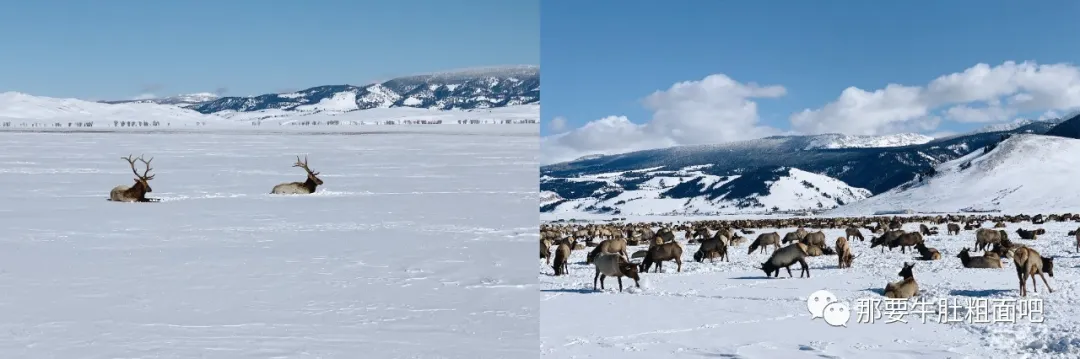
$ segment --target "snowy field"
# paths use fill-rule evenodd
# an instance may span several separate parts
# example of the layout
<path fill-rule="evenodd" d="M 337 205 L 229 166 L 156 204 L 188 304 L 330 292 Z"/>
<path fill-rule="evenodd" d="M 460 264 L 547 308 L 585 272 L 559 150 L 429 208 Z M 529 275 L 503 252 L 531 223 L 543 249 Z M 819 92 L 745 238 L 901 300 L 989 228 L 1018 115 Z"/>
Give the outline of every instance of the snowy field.
<path fill-rule="evenodd" d="M 538 143 L 533 135 L 375 134 L 344 136 L 226 134 L 0 133 L 0 185 L 7 189 L 0 197 L 0 268 L 0 358 L 522 358 L 537 355 L 538 314 L 535 272 L 523 264 L 537 238 L 536 189 Z M 120 157 L 132 153 L 155 157 L 151 197 L 162 199 L 160 203 L 115 203 L 104 200 L 113 186 L 134 183 L 132 171 Z M 303 170 L 291 167 L 297 155 L 308 155 L 310 167 L 326 182 L 315 195 L 274 196 L 267 194 L 276 183 L 304 180 Z"/>
<path fill-rule="evenodd" d="M 973 301 L 984 308 L 1004 298 L 1018 299 L 1018 280 L 1012 261 L 1005 258 L 1002 269 L 964 269 L 956 256 L 963 247 L 974 247 L 974 231 L 962 231 L 958 236 L 936 235 L 927 237 L 927 245 L 939 249 L 943 259 L 936 261 L 915 261 L 915 255 L 870 248 L 870 237 L 865 229 L 866 242 L 853 241 L 854 267 L 838 270 L 836 255 L 809 258 L 811 278 L 799 278 L 799 264 L 792 266 L 793 279 L 783 270 L 778 278 L 767 279 L 755 266 L 766 260 L 769 254 L 747 254 L 747 243 L 730 249 L 730 262 L 696 263 L 691 259 L 698 246 L 684 243 L 681 232 L 676 232 L 676 239 L 684 244 L 682 273 L 677 273 L 675 262 L 665 262 L 663 273 L 643 273 L 640 290 L 624 277 L 625 292 L 619 293 L 615 278 L 606 279 L 607 291 L 593 291 L 594 268 L 584 263 L 587 250 L 572 251 L 568 276 L 554 277 L 552 268 L 539 261 L 541 295 L 540 344 L 543 356 L 555 358 L 676 358 L 687 357 L 746 358 L 985 358 L 1018 354 L 1017 358 L 1076 358 L 1080 353 L 1080 311 L 1075 302 L 1080 299 L 1080 287 L 1076 286 L 1080 256 L 1074 249 L 1076 240 L 1066 234 L 1080 226 L 1077 222 L 1049 222 L 1038 226 L 1026 222 L 1007 225 L 1012 241 L 1035 248 L 1045 256 L 1055 257 L 1055 277 L 1047 278 L 1054 292 L 1049 294 L 1040 279 L 1036 294 L 1028 283 L 1028 298 L 1042 299 L 1042 323 L 1032 323 L 1032 318 L 1013 318 L 1015 323 L 978 324 L 975 319 L 943 324 L 932 314 L 924 325 L 914 313 L 903 318 L 909 323 L 887 323 L 887 314 L 876 320 L 859 320 L 856 316 L 859 298 L 881 298 L 885 283 L 896 281 L 903 262 L 915 262 L 914 276 L 919 284 L 921 300 L 934 310 L 941 299 L 952 305 Z M 846 327 L 832 327 L 822 319 L 811 319 L 806 299 L 817 290 L 829 290 L 850 307 L 852 316 Z M 1014 230 L 1044 228 L 1048 232 L 1037 240 L 1019 240 Z M 778 231 L 782 236 L 795 228 L 757 230 L 747 238 L 752 241 L 759 233 Z M 830 248 L 843 230 L 824 230 Z M 945 311 L 955 321 L 970 311 L 965 309 Z M 909 223 L 903 229 L 915 231 L 919 224 Z M 640 246 L 628 248 L 629 253 L 648 248 Z M 668 217 L 668 223 L 683 219 Z"/>

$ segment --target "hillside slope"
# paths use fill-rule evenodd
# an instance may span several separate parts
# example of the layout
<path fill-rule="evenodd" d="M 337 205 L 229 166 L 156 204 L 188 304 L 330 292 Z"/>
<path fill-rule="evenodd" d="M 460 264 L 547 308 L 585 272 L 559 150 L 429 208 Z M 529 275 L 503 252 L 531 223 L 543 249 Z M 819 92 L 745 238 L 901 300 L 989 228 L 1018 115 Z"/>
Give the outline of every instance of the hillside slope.
<path fill-rule="evenodd" d="M 994 211 L 1012 213 L 1045 213 L 1049 211 L 1080 211 L 1080 191 L 1075 191 L 1075 184 L 1080 176 L 1080 140 L 1053 136 L 1018 134 L 1000 143 L 988 152 L 978 151 L 936 167 L 936 174 L 920 181 L 914 181 L 868 199 L 831 210 L 828 214 L 843 215 L 872 214 L 877 211 L 908 210 L 923 212 Z"/>
<path fill-rule="evenodd" d="M 795 168 L 778 167 L 721 176 L 708 174 L 702 170 L 709 166 L 696 166 L 673 171 L 664 171 L 652 169 L 586 176 L 572 180 L 541 178 L 542 186 L 553 187 L 556 191 L 544 191 L 541 202 L 542 212 L 569 213 L 604 213 L 628 215 L 759 213 L 777 211 L 794 211 L 827 209 L 866 198 L 871 193 L 864 189 L 851 187 L 841 181 Z M 577 198 L 566 200 L 557 190 L 576 187 L 588 191 L 587 193 L 571 193 Z"/>

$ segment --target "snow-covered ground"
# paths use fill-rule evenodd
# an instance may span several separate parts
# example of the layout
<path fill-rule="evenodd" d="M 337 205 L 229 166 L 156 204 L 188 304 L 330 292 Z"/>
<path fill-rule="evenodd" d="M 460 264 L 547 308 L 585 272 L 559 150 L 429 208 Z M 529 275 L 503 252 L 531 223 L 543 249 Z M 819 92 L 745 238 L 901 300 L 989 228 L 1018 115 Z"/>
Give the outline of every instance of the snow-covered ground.
<path fill-rule="evenodd" d="M 226 111 L 210 114 L 205 114 L 175 105 L 133 102 L 110 104 L 67 98 L 53 98 L 14 92 L 0 93 L 0 131 L 47 130 L 79 131 L 98 130 L 191 130 L 195 128 L 274 130 L 311 131 L 371 131 L 374 127 L 380 131 L 396 127 L 406 127 L 410 130 L 428 126 L 443 127 L 454 125 L 483 126 L 495 125 L 517 127 L 514 131 L 530 130 L 539 133 L 539 104 L 534 104 L 472 110 L 438 110 L 403 107 L 362 110 L 351 109 L 342 104 L 356 99 L 351 92 L 343 92 L 318 104 L 301 106 L 293 110 L 278 109 L 244 112 Z M 124 122 L 136 124 L 120 126 Z"/>
<path fill-rule="evenodd" d="M 522 358 L 537 355 L 538 314 L 535 272 L 523 263 L 537 239 L 536 188 L 538 142 L 533 135 L 374 134 L 361 136 L 224 134 L 0 133 L 0 186 L 7 188 L 0 196 L 0 286 L 0 358 Z M 162 203 L 115 203 L 104 200 L 113 186 L 133 183 L 131 170 L 120 157 L 132 153 L 155 157 L 151 197 L 162 198 Z M 291 167 L 297 155 L 307 155 L 312 169 L 326 182 L 315 195 L 274 196 L 267 194 L 275 183 L 304 180 L 304 171 Z"/>
<path fill-rule="evenodd" d="M 902 186 L 858 202 L 851 203 L 828 212 L 835 215 L 868 215 L 885 210 L 912 210 L 918 212 L 955 212 L 964 210 L 983 211 L 1000 211 L 1004 213 L 1035 213 L 1051 211 L 1062 213 L 1080 211 L 1080 192 L 1071 189 L 1080 177 L 1080 140 L 1053 136 L 1018 134 L 1004 141 L 988 153 L 978 150 L 961 158 L 938 165 L 936 174 L 925 181 Z"/>
<path fill-rule="evenodd" d="M 854 240 L 853 251 L 857 256 L 851 269 L 836 269 L 836 255 L 810 258 L 811 278 L 799 278 L 799 265 L 793 265 L 793 279 L 783 270 L 779 278 L 766 279 L 762 271 L 753 267 L 768 259 L 768 254 L 747 254 L 747 244 L 731 248 L 730 262 L 696 263 L 691 259 L 698 246 L 684 243 L 680 232 L 675 237 L 684 244 L 682 273 L 677 273 L 675 262 L 665 262 L 664 273 L 642 273 L 641 289 L 634 288 L 632 280 L 624 279 L 625 292 L 619 293 L 615 278 L 606 279 L 607 291 L 592 291 L 594 267 L 585 264 L 586 249 L 572 252 L 568 276 L 554 277 L 552 269 L 540 260 L 541 312 L 540 343 L 542 355 L 554 358 L 677 358 L 706 357 L 731 358 L 966 358 L 1010 357 L 1031 358 L 1076 358 L 1080 353 L 1080 312 L 1074 303 L 1080 299 L 1080 287 L 1076 286 L 1080 256 L 1074 249 L 1076 240 L 1066 234 L 1080 224 L 1053 222 L 1037 226 L 1027 222 L 1009 225 L 1005 230 L 1044 228 L 1048 232 L 1034 241 L 1020 240 L 1013 234 L 1014 241 L 1033 247 L 1045 256 L 1055 257 L 1055 276 L 1047 279 L 1055 292 L 1049 294 L 1040 279 L 1036 294 L 1028 283 L 1029 297 L 1043 300 L 1042 323 L 1031 323 L 1031 318 L 1016 318 L 1015 323 L 976 324 L 974 320 L 940 324 L 936 315 L 930 315 L 925 325 L 913 314 L 905 317 L 906 323 L 888 323 L 887 313 L 872 323 L 856 318 L 859 298 L 883 298 L 881 292 L 887 282 L 899 280 L 898 274 L 904 262 L 915 262 L 914 273 L 923 298 L 934 310 L 941 299 L 951 306 L 970 300 L 986 300 L 983 309 L 1001 299 L 1018 299 L 1018 280 L 1011 260 L 1005 260 L 1003 269 L 964 269 L 956 256 L 960 249 L 974 245 L 974 231 L 963 231 L 956 236 L 940 235 L 929 236 L 926 243 L 942 252 L 941 261 L 917 261 L 912 254 L 868 249 L 871 243 Z M 832 327 L 821 319 L 811 319 L 806 299 L 817 290 L 829 290 L 849 305 L 853 314 L 846 327 Z M 843 230 L 824 230 L 830 247 Z M 953 321 L 967 311 L 952 309 Z M 775 229 L 758 230 L 750 239 Z M 906 224 L 904 229 L 917 230 L 917 224 Z M 781 236 L 795 228 L 777 229 Z M 647 247 L 630 247 L 630 253 Z"/>

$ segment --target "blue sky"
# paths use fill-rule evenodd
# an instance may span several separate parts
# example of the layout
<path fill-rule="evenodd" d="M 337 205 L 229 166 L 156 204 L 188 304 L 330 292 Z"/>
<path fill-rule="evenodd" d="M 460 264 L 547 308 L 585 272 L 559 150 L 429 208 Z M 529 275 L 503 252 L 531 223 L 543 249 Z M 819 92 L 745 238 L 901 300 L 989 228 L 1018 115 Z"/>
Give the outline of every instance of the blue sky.
<path fill-rule="evenodd" d="M 466 1 L 421 0 L 417 1 L 261 1 L 249 0 L 135 1 L 131 0 L 79 1 L 34 0 L 4 2 L 0 8 L 0 91 L 19 91 L 35 95 L 103 99 L 126 99 L 145 93 L 164 95 L 222 90 L 228 95 L 251 95 L 330 84 L 364 84 L 396 76 L 480 66 L 539 63 L 539 1 L 470 0 Z"/>
<path fill-rule="evenodd" d="M 542 120 L 549 121 L 558 116 L 565 117 L 568 130 L 610 115 L 625 115 L 633 123 L 647 123 L 654 114 L 642 106 L 642 98 L 656 91 L 669 89 L 676 82 L 701 80 L 708 75 L 721 73 L 738 82 L 784 86 L 784 96 L 753 99 L 761 125 L 790 130 L 790 115 L 804 109 L 818 109 L 837 99 L 846 87 L 854 86 L 867 91 L 881 89 L 890 83 L 923 87 L 939 76 L 961 72 L 981 62 L 993 67 L 1008 61 L 1034 60 L 1039 64 L 1072 63 L 1080 62 L 1080 47 L 1075 46 L 1080 29 L 1080 2 L 1060 0 L 1031 2 L 954 0 L 893 2 L 867 1 L 597 1 L 582 2 L 548 1 L 542 2 L 542 50 L 544 93 Z M 946 119 L 934 128 L 921 127 L 919 132 L 955 132 L 984 126 L 992 122 L 959 122 Z M 588 146 L 582 136 L 576 139 L 579 152 L 602 152 L 599 144 Z M 1036 116 L 1044 110 L 1030 106 L 1015 110 L 1015 116 Z M 559 132 L 544 125 L 542 135 Z M 567 139 L 558 145 L 572 146 Z M 938 109 L 936 114 L 956 103 Z"/>

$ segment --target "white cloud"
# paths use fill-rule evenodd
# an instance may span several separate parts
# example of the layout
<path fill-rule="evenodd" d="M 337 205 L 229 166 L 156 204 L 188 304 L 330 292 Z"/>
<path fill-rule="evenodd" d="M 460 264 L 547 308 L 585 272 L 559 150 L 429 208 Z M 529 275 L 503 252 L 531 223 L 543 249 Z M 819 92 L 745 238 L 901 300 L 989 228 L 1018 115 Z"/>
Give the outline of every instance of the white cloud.
<path fill-rule="evenodd" d="M 146 93 L 138 95 L 132 98 L 132 100 L 140 100 L 153 99 L 157 98 L 154 94 L 150 93 Z"/>
<path fill-rule="evenodd" d="M 549 122 L 549 126 L 553 131 L 560 132 L 564 131 L 566 127 L 567 121 L 566 117 L 560 116 L 556 116 Z"/>
<path fill-rule="evenodd" d="M 805 110 L 792 116 L 792 128 L 799 132 L 810 134 L 833 132 L 863 135 L 879 135 L 905 131 L 928 131 L 936 129 L 940 119 L 932 119 L 938 109 L 944 120 L 968 123 L 974 122 L 981 123 L 1000 122 L 1013 119 L 1018 113 L 1036 111 L 1080 109 L 1080 68 L 1070 64 L 1038 64 L 1034 62 L 1017 63 L 1010 61 L 994 67 L 980 63 L 961 72 L 940 76 L 924 86 L 905 86 L 892 84 L 871 93 L 854 87 L 845 90 L 837 100 L 815 110 Z"/>
<path fill-rule="evenodd" d="M 802 110 L 791 115 L 790 122 L 792 132 L 804 134 L 839 133 L 854 135 L 882 135 L 903 132 L 935 133 L 943 121 L 963 123 L 998 123 L 1016 119 L 1017 114 L 1044 113 L 1039 119 L 1053 118 L 1060 113 L 1080 110 L 1080 68 L 1070 64 L 1043 64 L 1009 61 L 996 66 L 980 63 L 960 72 L 940 76 L 924 85 L 889 84 L 873 91 L 850 87 L 842 91 L 837 99 L 819 108 Z M 787 92 L 783 86 L 761 86 L 751 83 L 740 83 L 720 73 L 697 81 L 681 82 L 664 91 L 659 91 L 645 98 L 644 105 L 654 113 L 648 123 L 636 124 L 623 117 L 608 117 L 562 134 L 545 137 L 541 142 L 543 163 L 570 160 L 584 155 L 618 153 L 636 150 L 684 145 L 719 143 L 756 138 L 788 132 L 759 124 L 757 104 L 752 99 L 784 96 Z"/>
<path fill-rule="evenodd" d="M 760 125 L 756 103 L 749 99 L 784 96 L 787 90 L 780 86 L 761 86 L 753 83 L 743 84 L 721 74 L 715 74 L 701 80 L 676 83 L 669 89 L 655 92 L 644 99 L 644 106 L 653 112 L 652 120 L 643 124 L 634 123 L 624 116 L 611 116 L 591 122 L 565 133 L 545 137 L 541 141 L 542 163 L 551 163 L 572 160 L 585 155 L 618 153 L 677 145 L 706 144 L 749 139 L 781 133 L 777 129 Z"/>

